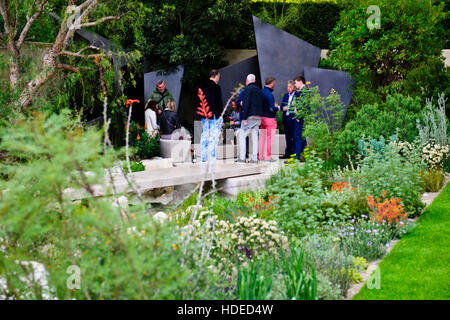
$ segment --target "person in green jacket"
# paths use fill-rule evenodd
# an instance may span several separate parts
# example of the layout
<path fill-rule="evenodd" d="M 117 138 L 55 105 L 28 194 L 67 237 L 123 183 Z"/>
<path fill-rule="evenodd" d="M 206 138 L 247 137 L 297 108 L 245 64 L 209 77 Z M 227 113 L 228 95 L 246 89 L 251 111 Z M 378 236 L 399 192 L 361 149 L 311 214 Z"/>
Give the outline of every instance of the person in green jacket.
<path fill-rule="evenodd" d="M 166 87 L 166 86 L 163 80 L 159 80 L 156 84 L 156 88 L 155 89 L 150 95 L 147 101 L 146 106 L 148 105 L 149 101 L 153 100 L 157 102 L 159 111 L 158 112 L 160 115 L 162 111 L 164 111 L 167 105 L 167 104 L 170 100 L 174 101 L 174 99 L 172 95 Z"/>

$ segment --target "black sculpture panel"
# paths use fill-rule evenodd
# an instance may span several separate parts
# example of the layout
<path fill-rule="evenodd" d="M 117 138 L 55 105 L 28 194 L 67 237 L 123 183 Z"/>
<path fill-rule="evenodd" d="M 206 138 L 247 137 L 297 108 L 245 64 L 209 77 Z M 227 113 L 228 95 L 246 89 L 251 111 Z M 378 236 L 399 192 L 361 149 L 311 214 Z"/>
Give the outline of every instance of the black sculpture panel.
<path fill-rule="evenodd" d="M 256 77 L 256 83 L 261 87 L 260 72 L 258 62 L 258 58 L 255 54 L 255 56 L 244 60 L 229 66 L 219 69 L 220 74 L 220 78 L 219 85 L 221 86 L 222 92 L 223 106 L 225 107 L 227 101 L 236 87 L 238 87 L 239 83 L 245 85 L 245 81 L 248 74 L 254 74 Z"/>
<path fill-rule="evenodd" d="M 158 75 L 157 71 L 146 73 L 144 75 L 144 95 L 146 102 L 151 93 L 155 90 L 157 80 L 163 80 L 165 83 L 167 88 L 173 96 L 178 109 L 179 102 L 182 85 L 181 81 L 184 73 L 184 66 L 178 66 L 176 70 L 168 74 L 164 74 Z"/>
<path fill-rule="evenodd" d="M 292 79 L 297 76 L 304 75 L 304 67 L 308 66 L 313 67 L 317 67 L 320 60 L 321 49 L 310 44 L 268 23 L 262 21 L 256 17 L 253 17 L 253 21 L 257 48 L 261 79 L 264 84 L 266 77 L 274 77 L 278 80 L 274 90 L 274 97 L 277 102 L 281 102 L 281 97 L 286 91 L 287 81 Z"/>

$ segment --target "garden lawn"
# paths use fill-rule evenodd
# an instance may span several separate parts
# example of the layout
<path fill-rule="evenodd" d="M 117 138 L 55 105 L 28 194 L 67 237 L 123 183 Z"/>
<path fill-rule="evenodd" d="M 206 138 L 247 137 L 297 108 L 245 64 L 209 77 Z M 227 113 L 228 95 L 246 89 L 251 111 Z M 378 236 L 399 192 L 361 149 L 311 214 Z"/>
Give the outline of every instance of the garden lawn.
<path fill-rule="evenodd" d="M 433 202 L 419 219 L 416 228 L 398 242 L 387 257 L 379 265 L 381 276 L 381 288 L 369 290 L 366 284 L 354 298 L 356 300 L 403 300 L 410 299 L 431 300 L 450 299 L 450 183 Z"/>

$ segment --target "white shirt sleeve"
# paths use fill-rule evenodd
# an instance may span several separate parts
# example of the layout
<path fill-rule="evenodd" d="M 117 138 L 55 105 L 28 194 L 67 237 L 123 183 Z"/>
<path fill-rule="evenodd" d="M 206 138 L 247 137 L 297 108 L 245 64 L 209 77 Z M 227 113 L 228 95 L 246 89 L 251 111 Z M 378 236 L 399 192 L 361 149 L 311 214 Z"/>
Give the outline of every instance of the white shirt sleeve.
<path fill-rule="evenodd" d="M 145 112 L 145 122 L 147 126 L 147 132 L 149 135 L 153 135 L 153 132 L 159 129 L 157 125 L 156 117 L 156 113 L 152 110 L 151 109 L 147 109 Z"/>

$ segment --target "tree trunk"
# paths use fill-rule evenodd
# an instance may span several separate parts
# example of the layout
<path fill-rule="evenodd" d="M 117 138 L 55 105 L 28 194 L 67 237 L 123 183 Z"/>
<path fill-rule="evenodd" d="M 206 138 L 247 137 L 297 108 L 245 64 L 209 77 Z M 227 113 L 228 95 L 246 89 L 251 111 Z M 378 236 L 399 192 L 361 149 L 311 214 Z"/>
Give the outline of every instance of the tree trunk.
<path fill-rule="evenodd" d="M 58 54 L 55 53 L 55 48 L 53 47 L 44 55 L 43 60 L 43 67 L 41 71 L 31 80 L 27 83 L 24 89 L 21 94 L 19 101 L 21 108 L 28 106 L 31 102 L 33 97 L 37 92 L 41 86 L 49 80 L 54 74 L 56 70 L 57 65 L 57 61 L 56 61 Z"/>

